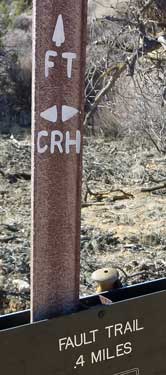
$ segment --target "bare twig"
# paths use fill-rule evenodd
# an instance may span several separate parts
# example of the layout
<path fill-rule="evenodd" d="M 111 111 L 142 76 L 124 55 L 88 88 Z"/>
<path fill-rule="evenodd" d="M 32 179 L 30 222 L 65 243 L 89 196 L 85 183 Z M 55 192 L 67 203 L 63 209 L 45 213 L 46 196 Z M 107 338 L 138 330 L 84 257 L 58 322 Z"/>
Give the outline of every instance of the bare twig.
<path fill-rule="evenodd" d="M 140 13 L 142 13 L 146 11 L 152 4 L 154 1 L 155 0 L 147 0 L 140 10 Z"/>
<path fill-rule="evenodd" d="M 127 273 L 123 268 L 118 266 L 115 266 L 113 267 L 119 270 L 124 274 L 125 278 L 124 282 L 125 282 L 129 279 L 134 278 L 138 276 L 140 276 L 148 274 L 149 275 L 150 273 L 153 277 L 153 275 L 150 271 L 146 270 L 131 274 L 132 275 L 127 274 Z"/>
<path fill-rule="evenodd" d="M 161 184 L 156 186 L 150 187 L 145 187 L 141 189 L 141 192 L 151 192 L 162 189 L 166 188 L 166 183 Z"/>
<path fill-rule="evenodd" d="M 125 71 L 127 67 L 127 63 L 118 64 L 112 68 L 112 75 L 111 77 L 108 81 L 105 87 L 100 90 L 100 91 L 95 98 L 94 102 L 92 105 L 90 110 L 86 115 L 84 122 L 84 125 L 85 127 L 88 122 L 88 121 L 97 108 L 98 105 L 101 101 L 104 95 L 106 95 L 109 90 L 114 87 L 115 83 L 122 73 L 123 72 Z"/>
<path fill-rule="evenodd" d="M 130 193 L 128 193 L 121 189 L 114 189 L 110 191 L 110 193 L 119 192 L 123 194 L 125 196 L 129 198 L 134 198 L 134 195 Z"/>
<path fill-rule="evenodd" d="M 151 181 L 158 184 L 166 182 L 166 178 L 161 179 L 157 179 L 152 176 L 150 176 L 149 179 Z"/>
<path fill-rule="evenodd" d="M 127 58 L 124 62 L 115 64 L 104 72 L 101 77 L 110 75 L 111 77 L 110 78 L 104 87 L 100 90 L 96 96 L 89 112 L 86 114 L 84 122 L 84 126 L 86 126 L 90 118 L 96 110 L 103 98 L 110 90 L 114 88 L 115 84 L 122 74 L 124 72 L 125 72 L 129 66 L 133 76 L 135 67 L 136 61 L 149 53 L 158 49 L 161 47 L 160 43 L 155 39 L 144 36 L 143 41 L 143 46 L 140 48 L 129 57 L 131 58 Z"/>
<path fill-rule="evenodd" d="M 105 202 L 94 202 L 90 203 L 82 203 L 81 207 L 84 208 L 94 206 L 104 206 L 105 204 Z"/>

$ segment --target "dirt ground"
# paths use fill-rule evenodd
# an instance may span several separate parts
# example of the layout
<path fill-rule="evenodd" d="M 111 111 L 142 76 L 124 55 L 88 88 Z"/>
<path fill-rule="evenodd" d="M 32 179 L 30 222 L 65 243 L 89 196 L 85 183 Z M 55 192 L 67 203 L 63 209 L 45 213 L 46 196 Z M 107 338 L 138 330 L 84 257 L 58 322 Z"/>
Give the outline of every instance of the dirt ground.
<path fill-rule="evenodd" d="M 166 276 L 166 230 L 165 226 L 166 212 L 165 206 L 166 202 L 166 188 L 142 193 L 142 188 L 149 188 L 158 186 L 160 181 L 165 179 L 166 156 L 158 153 L 153 147 L 140 140 L 126 139 L 113 141 L 109 139 L 91 138 L 85 138 L 84 145 L 84 173 L 82 195 L 81 261 L 80 295 L 87 295 L 95 292 L 95 286 L 91 280 L 91 273 L 99 267 L 113 266 L 118 268 L 123 285 L 154 279 Z M 0 314 L 24 309 L 29 307 L 29 286 L 30 282 L 29 269 L 30 245 L 30 179 L 31 175 L 30 168 L 30 139 L 18 140 L 13 137 L 0 137 L 0 143 L 0 248 Z"/>
<path fill-rule="evenodd" d="M 93 204 L 82 209 L 82 225 L 88 225 L 93 238 L 90 242 L 92 253 L 95 252 L 95 259 L 89 274 L 87 272 L 87 285 L 89 285 L 89 290 L 93 291 L 90 281 L 90 272 L 98 267 L 103 267 L 114 266 L 120 269 L 120 273 L 123 283 L 131 284 L 165 276 L 166 252 L 165 204 L 166 200 L 166 189 L 155 190 L 152 192 L 142 192 L 142 188 L 149 188 L 158 186 L 158 182 L 164 180 L 165 176 L 165 168 L 166 158 L 156 152 L 154 148 L 141 143 L 140 141 L 126 140 L 113 142 L 101 140 L 92 141 L 84 148 L 84 175 L 88 180 L 88 190 L 90 187 L 90 193 L 88 196 L 88 202 Z M 95 196 L 91 193 L 99 193 Z"/>

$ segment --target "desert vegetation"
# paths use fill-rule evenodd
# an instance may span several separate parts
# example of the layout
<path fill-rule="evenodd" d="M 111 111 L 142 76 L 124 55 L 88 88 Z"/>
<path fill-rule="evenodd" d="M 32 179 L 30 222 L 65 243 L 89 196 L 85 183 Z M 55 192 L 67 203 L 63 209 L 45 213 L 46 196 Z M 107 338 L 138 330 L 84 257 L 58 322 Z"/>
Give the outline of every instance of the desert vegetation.
<path fill-rule="evenodd" d="M 91 273 L 96 269 L 108 265 L 118 268 L 123 285 L 165 277 L 166 255 L 166 230 L 165 226 L 166 180 L 165 172 L 166 164 L 166 6 L 165 0 L 89 0 L 87 47 L 87 59 L 85 81 L 85 103 L 82 204 L 81 255 L 81 274 L 80 295 L 94 293 L 95 288 L 91 280 Z M 30 163 L 31 87 L 31 38 L 32 26 L 31 16 L 32 6 L 31 1 L 19 0 L 11 1 L 0 1 L 0 142 L 1 146 L 0 161 L 0 200 L 1 204 L 0 237 L 0 286 L 1 298 L 0 313 L 18 310 L 29 306 L 29 265 L 30 243 Z"/>

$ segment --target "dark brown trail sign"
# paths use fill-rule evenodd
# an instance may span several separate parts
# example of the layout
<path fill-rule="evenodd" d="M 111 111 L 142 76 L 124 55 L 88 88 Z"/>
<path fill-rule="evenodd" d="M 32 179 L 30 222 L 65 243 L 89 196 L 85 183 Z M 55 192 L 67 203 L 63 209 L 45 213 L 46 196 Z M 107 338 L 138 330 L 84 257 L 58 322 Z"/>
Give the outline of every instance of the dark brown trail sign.
<path fill-rule="evenodd" d="M 32 238 L 33 242 L 32 263 L 32 320 L 34 321 L 52 317 L 56 314 L 63 313 L 77 306 L 79 298 L 80 228 L 81 173 L 82 145 L 82 131 L 84 100 L 84 76 L 85 64 L 87 1 L 83 0 L 34 0 L 33 63 L 33 159 L 32 164 L 33 178 L 32 201 L 33 221 Z"/>
<path fill-rule="evenodd" d="M 27 325 L 11 330 L 1 331 L 0 335 L 1 361 L 1 373 L 7 375 L 15 374 L 20 375 L 137 375 L 166 375 L 166 369 L 165 357 L 166 347 L 166 292 L 162 291 L 141 297 L 115 303 L 110 306 L 100 306 L 64 316 L 59 317 L 42 322 Z M 112 294 L 111 298 L 114 299 Z"/>

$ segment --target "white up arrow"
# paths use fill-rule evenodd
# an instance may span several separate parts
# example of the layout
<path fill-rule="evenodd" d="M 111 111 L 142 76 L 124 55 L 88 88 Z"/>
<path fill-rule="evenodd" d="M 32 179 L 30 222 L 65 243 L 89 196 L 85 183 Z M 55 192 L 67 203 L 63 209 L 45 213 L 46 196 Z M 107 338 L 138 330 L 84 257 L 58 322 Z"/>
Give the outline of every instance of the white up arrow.
<path fill-rule="evenodd" d="M 40 115 L 42 118 L 53 123 L 56 123 L 57 121 L 57 116 L 58 118 L 57 111 L 57 106 L 55 105 L 42 112 Z M 72 118 L 79 112 L 76 108 L 64 105 L 62 105 L 62 122 L 65 122 Z"/>
<path fill-rule="evenodd" d="M 52 40 L 53 40 L 54 43 L 55 41 L 56 47 L 60 47 L 65 41 L 64 25 L 62 16 L 61 13 L 58 17 L 54 32 Z"/>

